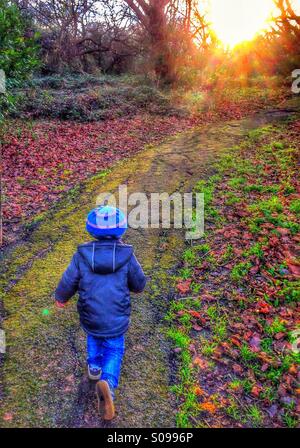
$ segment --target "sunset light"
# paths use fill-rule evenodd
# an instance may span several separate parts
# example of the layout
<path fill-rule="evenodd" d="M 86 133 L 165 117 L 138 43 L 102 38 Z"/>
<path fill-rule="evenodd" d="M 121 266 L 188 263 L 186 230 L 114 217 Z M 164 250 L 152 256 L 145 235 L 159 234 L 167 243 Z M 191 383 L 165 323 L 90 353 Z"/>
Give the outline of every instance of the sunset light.
<path fill-rule="evenodd" d="M 232 48 L 237 44 L 241 42 L 253 39 L 258 32 L 264 29 L 268 26 L 268 20 L 275 9 L 274 2 L 270 0 L 212 0 L 210 2 L 210 19 L 215 32 L 223 44 Z"/>

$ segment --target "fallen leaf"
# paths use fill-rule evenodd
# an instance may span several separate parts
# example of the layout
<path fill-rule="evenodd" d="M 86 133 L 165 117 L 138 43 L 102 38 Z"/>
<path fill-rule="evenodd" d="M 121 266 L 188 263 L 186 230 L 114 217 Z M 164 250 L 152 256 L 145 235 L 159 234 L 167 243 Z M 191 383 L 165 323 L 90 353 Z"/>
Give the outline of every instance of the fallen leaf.
<path fill-rule="evenodd" d="M 250 347 L 254 350 L 252 351 L 258 351 L 260 350 L 261 338 L 257 335 L 255 335 L 250 339 L 249 343 Z"/>
<path fill-rule="evenodd" d="M 193 365 L 197 366 L 201 369 L 205 369 L 209 366 L 208 365 L 207 361 L 204 360 L 199 357 L 195 357 L 193 361 Z"/>
<path fill-rule="evenodd" d="M 3 416 L 3 420 L 6 421 L 11 421 L 13 419 L 13 415 L 10 413 L 5 413 Z"/>
<path fill-rule="evenodd" d="M 194 317 L 198 319 L 202 319 L 200 318 L 202 317 L 200 313 L 192 310 L 190 310 L 189 313 L 192 317 Z"/>
<path fill-rule="evenodd" d="M 242 347 L 240 346 L 242 345 L 240 339 L 239 341 L 239 337 L 235 336 L 231 337 L 231 340 L 232 344 L 238 347 Z"/>
<path fill-rule="evenodd" d="M 292 275 L 298 278 L 299 276 L 300 278 L 300 266 L 298 262 L 293 260 L 287 260 L 286 263 L 288 267 L 288 268 Z"/>
<path fill-rule="evenodd" d="M 209 412 L 207 413 L 213 414 L 217 411 L 217 407 L 211 402 L 207 401 L 208 402 L 204 402 L 199 405 L 199 409 L 202 411 Z"/>
<path fill-rule="evenodd" d="M 204 396 L 205 394 L 204 390 L 201 387 L 197 386 L 196 386 L 194 390 L 194 392 L 196 395 L 197 396 Z"/>
<path fill-rule="evenodd" d="M 262 390 L 263 389 L 259 386 L 255 385 L 256 386 L 253 386 L 251 390 L 251 394 L 255 397 L 258 398 Z"/>
<path fill-rule="evenodd" d="M 256 306 L 256 310 L 254 310 L 258 313 L 265 314 L 269 314 L 272 309 L 272 306 L 267 303 L 263 301 L 259 301 Z"/>
<path fill-rule="evenodd" d="M 286 334 L 282 332 L 278 332 L 280 333 L 275 334 L 275 339 L 278 340 L 283 339 L 286 335 Z"/>
<path fill-rule="evenodd" d="M 237 364 L 233 364 L 233 368 L 232 366 L 234 372 L 237 374 L 241 374 L 243 372 L 243 368 L 239 365 Z"/>
<path fill-rule="evenodd" d="M 289 369 L 289 373 L 293 375 L 297 375 L 298 371 L 297 366 L 294 364 L 292 364 Z"/>
<path fill-rule="evenodd" d="M 189 292 L 190 291 L 191 279 L 184 281 L 177 284 L 177 288 L 181 294 L 185 294 Z"/>

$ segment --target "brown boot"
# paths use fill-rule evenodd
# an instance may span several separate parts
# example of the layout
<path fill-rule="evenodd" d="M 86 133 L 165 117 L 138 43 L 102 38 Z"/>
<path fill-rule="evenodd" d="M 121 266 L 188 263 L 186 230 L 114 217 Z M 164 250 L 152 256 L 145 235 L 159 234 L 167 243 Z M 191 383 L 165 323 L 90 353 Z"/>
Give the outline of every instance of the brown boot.
<path fill-rule="evenodd" d="M 98 401 L 98 410 L 100 414 L 101 399 L 102 400 L 103 398 L 103 406 L 104 410 L 103 419 L 106 420 L 112 420 L 115 416 L 115 411 L 114 404 L 109 386 L 109 385 L 105 380 L 101 380 L 97 382 L 96 387 L 96 393 Z"/>

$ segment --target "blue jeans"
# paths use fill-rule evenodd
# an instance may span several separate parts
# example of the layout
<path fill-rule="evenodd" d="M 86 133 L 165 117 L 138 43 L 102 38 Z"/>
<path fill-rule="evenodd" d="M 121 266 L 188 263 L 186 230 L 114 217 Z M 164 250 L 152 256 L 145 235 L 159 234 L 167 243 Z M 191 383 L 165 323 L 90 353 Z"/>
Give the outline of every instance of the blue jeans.
<path fill-rule="evenodd" d="M 90 367 L 102 370 L 101 379 L 107 381 L 112 391 L 118 386 L 120 373 L 123 357 L 125 350 L 125 339 L 124 335 L 114 338 L 98 338 L 88 335 L 87 338 L 87 362 Z"/>

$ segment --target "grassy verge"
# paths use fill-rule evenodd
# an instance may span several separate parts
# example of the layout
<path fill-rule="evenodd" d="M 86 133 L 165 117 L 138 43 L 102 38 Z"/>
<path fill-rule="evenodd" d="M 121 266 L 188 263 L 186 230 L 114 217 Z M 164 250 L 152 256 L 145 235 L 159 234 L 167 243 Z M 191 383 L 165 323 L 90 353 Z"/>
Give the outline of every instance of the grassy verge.
<path fill-rule="evenodd" d="M 248 138 L 238 147 L 232 148 L 222 153 L 214 168 L 215 172 L 207 181 L 199 181 L 194 190 L 205 193 L 206 217 L 206 237 L 196 245 L 187 247 L 182 257 L 182 267 L 178 279 L 178 297 L 172 304 L 166 318 L 170 326 L 168 333 L 173 342 L 178 364 L 178 372 L 176 384 L 172 386 L 178 405 L 177 423 L 179 427 L 200 427 L 205 426 L 224 427 L 295 427 L 299 425 L 297 404 L 299 396 L 299 353 L 292 347 L 299 322 L 299 310 L 300 290 L 299 286 L 300 264 L 298 251 L 300 202 L 297 157 L 299 142 L 299 120 L 276 126 L 270 126 L 249 132 Z"/>

